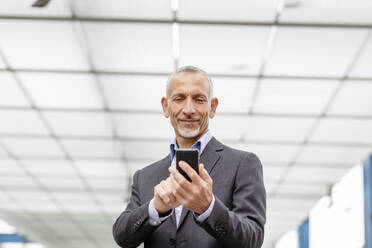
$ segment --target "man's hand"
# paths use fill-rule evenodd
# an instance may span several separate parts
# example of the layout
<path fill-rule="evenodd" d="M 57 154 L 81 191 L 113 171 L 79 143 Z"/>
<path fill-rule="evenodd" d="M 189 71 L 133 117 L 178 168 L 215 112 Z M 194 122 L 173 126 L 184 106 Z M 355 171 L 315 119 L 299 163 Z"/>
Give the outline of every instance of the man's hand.
<path fill-rule="evenodd" d="M 154 188 L 154 205 L 159 214 L 161 214 L 165 213 L 171 209 L 172 209 L 180 205 L 173 193 L 172 190 L 171 178 L 169 176 L 167 179 L 162 181 L 157 185 Z"/>
<path fill-rule="evenodd" d="M 213 198 L 212 193 L 212 188 L 213 182 L 207 171 L 205 169 L 203 164 L 199 164 L 199 176 L 190 166 L 190 165 L 183 161 L 179 161 L 179 165 L 190 178 L 193 182 L 190 182 L 184 177 L 173 167 L 169 167 L 170 176 L 172 185 L 173 193 L 177 200 L 184 206 L 188 209 L 198 214 L 204 213 L 208 208 Z"/>

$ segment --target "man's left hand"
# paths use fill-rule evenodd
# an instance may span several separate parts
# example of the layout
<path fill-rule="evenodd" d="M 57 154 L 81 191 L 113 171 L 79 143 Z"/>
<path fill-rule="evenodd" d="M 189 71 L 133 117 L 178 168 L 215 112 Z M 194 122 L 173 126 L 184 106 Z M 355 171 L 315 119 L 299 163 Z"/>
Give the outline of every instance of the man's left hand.
<path fill-rule="evenodd" d="M 173 193 L 176 197 L 178 202 L 188 209 L 198 214 L 204 213 L 208 208 L 213 198 L 212 194 L 212 190 L 213 180 L 205 169 L 203 164 L 199 164 L 199 176 L 196 172 L 190 165 L 183 161 L 179 161 L 179 165 L 184 172 L 189 176 L 192 181 L 190 182 L 178 172 L 175 168 L 169 167 L 170 176 L 173 187 Z"/>

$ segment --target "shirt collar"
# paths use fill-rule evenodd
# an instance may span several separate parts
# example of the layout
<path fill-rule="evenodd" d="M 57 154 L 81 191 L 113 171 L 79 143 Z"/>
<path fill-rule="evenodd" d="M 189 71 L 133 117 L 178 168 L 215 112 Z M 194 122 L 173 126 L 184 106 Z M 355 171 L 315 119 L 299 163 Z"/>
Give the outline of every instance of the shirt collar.
<path fill-rule="evenodd" d="M 212 138 L 213 137 L 210 130 L 206 130 L 208 131 L 200 137 L 191 147 L 192 148 L 197 149 L 199 152 L 199 156 L 200 156 L 209 142 Z M 171 160 L 173 160 L 175 156 L 175 149 L 179 148 L 178 147 L 176 141 L 176 139 L 174 139 L 170 145 L 170 150 Z"/>

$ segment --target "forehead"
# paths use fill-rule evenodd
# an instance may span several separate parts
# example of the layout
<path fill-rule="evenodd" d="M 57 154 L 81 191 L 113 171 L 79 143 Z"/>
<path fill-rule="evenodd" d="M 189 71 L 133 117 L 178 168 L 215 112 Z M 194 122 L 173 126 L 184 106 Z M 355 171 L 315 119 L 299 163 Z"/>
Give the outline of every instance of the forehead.
<path fill-rule="evenodd" d="M 180 72 L 173 76 L 173 77 L 170 82 L 169 89 L 169 94 L 171 95 L 177 93 L 181 93 L 192 92 L 196 91 L 198 93 L 202 93 L 206 95 L 209 95 L 209 85 L 208 80 L 203 74 L 196 72 Z"/>

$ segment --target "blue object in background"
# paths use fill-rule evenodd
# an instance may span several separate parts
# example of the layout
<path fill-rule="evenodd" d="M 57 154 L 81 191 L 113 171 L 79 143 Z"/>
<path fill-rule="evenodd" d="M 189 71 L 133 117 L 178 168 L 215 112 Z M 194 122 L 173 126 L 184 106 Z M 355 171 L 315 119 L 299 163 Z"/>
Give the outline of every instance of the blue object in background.
<path fill-rule="evenodd" d="M 23 237 L 16 234 L 0 234 L 0 244 L 2 243 L 6 243 L 10 242 L 23 243 L 25 242 L 25 239 Z"/>
<path fill-rule="evenodd" d="M 371 220 L 372 214 L 372 205 L 371 201 L 372 197 L 372 154 L 364 161 L 363 165 L 363 169 L 364 191 L 364 203 L 365 235 L 365 244 L 364 248 L 372 248 L 372 222 L 371 224 L 372 218 Z"/>
<path fill-rule="evenodd" d="M 309 248 L 309 219 L 307 218 L 298 228 L 298 234 L 299 248 Z"/>

